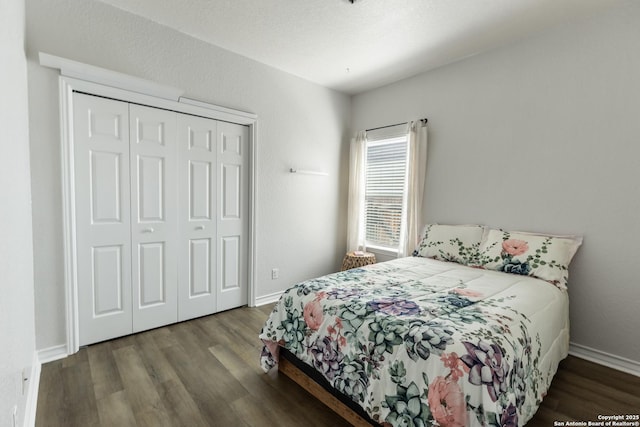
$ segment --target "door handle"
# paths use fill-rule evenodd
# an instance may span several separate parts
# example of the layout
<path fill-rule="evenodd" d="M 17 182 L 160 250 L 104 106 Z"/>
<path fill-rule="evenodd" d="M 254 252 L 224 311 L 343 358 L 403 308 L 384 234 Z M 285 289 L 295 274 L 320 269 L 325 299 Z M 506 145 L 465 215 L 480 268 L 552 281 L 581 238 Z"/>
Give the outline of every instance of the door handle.
<path fill-rule="evenodd" d="M 196 230 L 204 230 L 205 228 L 205 226 L 203 225 L 198 225 L 200 226 L 196 226 L 195 229 Z"/>
<path fill-rule="evenodd" d="M 143 228 L 142 233 L 153 233 L 154 231 L 155 230 L 151 227 L 149 227 L 144 229 Z"/>

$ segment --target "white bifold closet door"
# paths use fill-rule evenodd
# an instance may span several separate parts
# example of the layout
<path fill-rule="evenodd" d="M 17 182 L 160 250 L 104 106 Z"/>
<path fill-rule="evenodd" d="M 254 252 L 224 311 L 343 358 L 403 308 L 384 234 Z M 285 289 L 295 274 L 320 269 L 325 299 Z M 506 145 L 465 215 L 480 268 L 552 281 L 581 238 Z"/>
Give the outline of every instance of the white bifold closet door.
<path fill-rule="evenodd" d="M 75 229 L 78 301 L 79 343 L 84 345 L 244 305 L 247 301 L 248 219 L 248 127 L 79 93 L 74 93 L 73 139 L 74 145 Z"/>
<path fill-rule="evenodd" d="M 246 151 L 248 147 L 248 127 L 188 115 L 178 114 L 179 174 L 180 238 L 179 275 L 180 279 L 178 316 L 181 321 L 211 313 L 211 306 L 220 311 L 240 306 L 247 302 L 248 216 L 248 168 Z"/>
<path fill-rule="evenodd" d="M 74 94 L 73 136 L 74 140 L 74 152 L 73 156 L 75 191 L 76 280 L 78 285 L 78 297 L 79 341 L 82 345 L 132 333 L 133 308 L 132 303 L 131 268 L 130 185 L 129 104 L 80 94 Z"/>
<path fill-rule="evenodd" d="M 217 285 L 217 310 L 221 311 L 240 306 L 247 302 L 248 275 L 248 238 L 249 234 L 248 205 L 248 181 L 249 177 L 248 152 L 248 138 L 249 132 L 247 127 L 226 122 L 218 122 L 218 174 L 217 181 L 219 190 L 218 197 L 217 224 L 218 230 Z"/>
<path fill-rule="evenodd" d="M 217 188 L 215 182 L 217 167 L 217 121 L 187 115 L 178 114 L 179 198 L 180 213 L 179 236 L 179 272 L 180 277 L 178 315 L 181 321 L 211 313 L 212 307 L 216 307 L 216 225 Z"/>
<path fill-rule="evenodd" d="M 178 254 L 177 229 L 178 223 L 176 145 L 176 113 L 170 111 L 130 104 L 130 137 L 131 225 L 133 307 L 133 333 L 177 322 L 177 303 L 178 299 L 177 286 L 177 258 Z"/>

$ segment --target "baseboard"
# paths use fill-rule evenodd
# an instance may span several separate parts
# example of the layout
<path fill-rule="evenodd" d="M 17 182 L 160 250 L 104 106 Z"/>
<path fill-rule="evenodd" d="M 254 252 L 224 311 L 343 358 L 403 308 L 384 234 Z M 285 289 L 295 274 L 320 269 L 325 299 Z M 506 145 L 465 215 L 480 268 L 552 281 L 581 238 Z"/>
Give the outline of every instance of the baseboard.
<path fill-rule="evenodd" d="M 31 370 L 29 378 L 24 418 L 24 427 L 34 427 L 36 418 L 38 394 L 39 388 L 41 365 L 39 359 L 38 352 L 34 352 L 32 360 Z"/>
<path fill-rule="evenodd" d="M 67 356 L 66 345 L 61 345 L 39 350 L 34 352 L 28 384 L 27 395 L 23 427 L 34 427 L 36 419 L 38 395 L 39 389 L 40 377 L 42 364 L 63 358 Z"/>
<path fill-rule="evenodd" d="M 569 354 L 601 365 L 640 377 L 640 362 L 625 358 L 575 343 L 570 343 L 569 350 Z"/>
<path fill-rule="evenodd" d="M 255 306 L 259 306 L 277 302 L 281 296 L 284 292 L 285 291 L 280 291 L 278 292 L 259 297 L 256 298 L 255 302 Z"/>
<path fill-rule="evenodd" d="M 67 357 L 67 346 L 64 344 L 55 346 L 44 349 L 38 350 L 37 355 L 38 353 L 38 359 L 40 364 L 43 364 L 57 360 Z"/>

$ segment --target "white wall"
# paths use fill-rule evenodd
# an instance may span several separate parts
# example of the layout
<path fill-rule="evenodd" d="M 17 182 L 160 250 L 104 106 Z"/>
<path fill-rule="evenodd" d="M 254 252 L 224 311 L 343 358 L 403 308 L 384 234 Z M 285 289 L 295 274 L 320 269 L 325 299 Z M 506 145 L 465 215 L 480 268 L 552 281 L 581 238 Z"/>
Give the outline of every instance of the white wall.
<path fill-rule="evenodd" d="M 640 236 L 640 27 L 640 2 L 629 1 L 589 19 L 568 23 L 533 37 L 385 87 L 355 96 L 353 100 L 353 129 L 363 129 L 427 116 L 430 124 L 429 154 L 426 191 L 425 221 L 447 223 L 480 223 L 511 229 L 584 235 L 584 242 L 570 268 L 571 342 L 640 362 L 640 342 L 638 332 L 640 321 L 640 281 L 637 270 Z"/>
<path fill-rule="evenodd" d="M 93 0 L 27 0 L 27 48 L 29 71 L 30 119 L 34 216 L 36 311 L 37 348 L 42 349 L 64 344 L 65 336 L 59 134 L 57 72 L 37 65 L 37 55 L 40 51 L 128 74 L 187 90 L 185 96 L 258 114 L 257 215 L 257 296 L 266 296 L 283 290 L 296 281 L 338 270 L 345 249 L 343 207 L 346 203 L 344 186 L 351 98 L 181 34 L 167 28 Z M 287 173 L 291 166 L 328 171 L 329 177 L 294 175 Z M 280 268 L 280 280 L 271 280 L 272 267 Z"/>
<path fill-rule="evenodd" d="M 17 423 L 23 425 L 28 394 L 22 392 L 22 369 L 30 376 L 35 349 L 32 233 L 31 226 L 31 199 L 29 170 L 29 144 L 26 63 L 23 45 L 24 39 L 24 1 L 0 0 L 0 83 L 0 159 L 0 340 L 2 347 L 0 358 L 0 426 L 12 426 L 13 408 L 17 405 Z"/>

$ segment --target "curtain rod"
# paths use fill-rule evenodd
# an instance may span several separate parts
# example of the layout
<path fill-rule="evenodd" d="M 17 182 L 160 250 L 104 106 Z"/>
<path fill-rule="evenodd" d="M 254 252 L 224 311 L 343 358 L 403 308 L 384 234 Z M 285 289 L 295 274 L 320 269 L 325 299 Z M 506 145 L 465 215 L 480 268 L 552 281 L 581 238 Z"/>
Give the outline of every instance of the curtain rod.
<path fill-rule="evenodd" d="M 403 122 L 401 123 L 394 124 L 368 129 L 365 130 L 368 131 L 372 131 L 387 128 L 395 126 L 403 125 L 409 123 L 407 122 Z M 429 121 L 428 120 L 427 118 L 421 118 L 423 119 L 418 119 L 425 124 Z"/>

